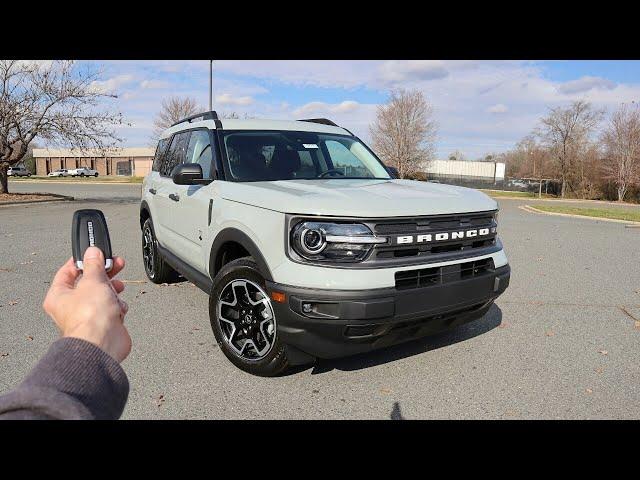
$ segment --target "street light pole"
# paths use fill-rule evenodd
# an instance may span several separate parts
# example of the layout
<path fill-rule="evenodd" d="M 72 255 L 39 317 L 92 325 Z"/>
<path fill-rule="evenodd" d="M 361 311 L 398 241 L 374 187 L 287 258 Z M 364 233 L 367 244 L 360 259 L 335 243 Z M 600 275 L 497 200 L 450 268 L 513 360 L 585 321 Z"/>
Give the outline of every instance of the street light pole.
<path fill-rule="evenodd" d="M 209 111 L 213 110 L 212 106 L 213 98 L 212 76 L 213 64 L 213 60 L 210 60 L 209 77 Z"/>

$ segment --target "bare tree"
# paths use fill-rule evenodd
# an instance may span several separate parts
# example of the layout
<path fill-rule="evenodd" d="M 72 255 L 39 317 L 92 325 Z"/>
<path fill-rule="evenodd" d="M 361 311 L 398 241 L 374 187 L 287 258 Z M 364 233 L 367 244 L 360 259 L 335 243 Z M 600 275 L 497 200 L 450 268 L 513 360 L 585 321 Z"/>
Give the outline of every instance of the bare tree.
<path fill-rule="evenodd" d="M 162 132 L 173 124 L 187 117 L 205 110 L 198 106 L 196 100 L 191 97 L 180 97 L 174 96 L 162 101 L 161 109 L 155 117 L 152 135 L 152 143 L 156 143 Z"/>
<path fill-rule="evenodd" d="M 561 196 L 565 197 L 568 182 L 580 153 L 588 146 L 588 139 L 599 123 L 604 113 L 603 111 L 593 109 L 589 103 L 582 100 L 572 102 L 567 108 L 557 107 L 551 109 L 548 115 L 541 120 L 541 127 L 535 132 L 551 150 L 556 158 L 561 179 Z"/>
<path fill-rule="evenodd" d="M 100 85 L 100 72 L 78 68 L 73 61 L 29 62 L 13 60 L 0 60 L 0 193 L 8 193 L 7 169 L 22 161 L 34 139 L 38 138 L 49 144 L 62 144 L 84 151 L 90 148 L 104 151 L 120 140 L 115 134 L 112 127 L 123 123 L 121 114 L 97 108 L 104 98 L 116 98 L 114 94 L 104 92 Z"/>
<path fill-rule="evenodd" d="M 601 139 L 605 152 L 605 162 L 603 168 L 606 178 L 614 181 L 617 188 L 618 201 L 623 201 L 629 187 L 640 182 L 640 108 L 636 105 L 631 106 L 623 104 L 611 116 L 608 123 L 603 132 Z"/>
<path fill-rule="evenodd" d="M 464 153 L 459 150 L 456 150 L 450 154 L 448 158 L 449 160 L 454 161 L 465 161 L 466 159 Z"/>
<path fill-rule="evenodd" d="M 378 107 L 376 117 L 370 128 L 373 148 L 387 165 L 397 168 L 400 178 L 405 178 L 418 172 L 434 156 L 437 126 L 433 118 L 432 108 L 420 90 L 410 90 L 398 89 L 390 91 L 390 96 L 387 103 Z"/>

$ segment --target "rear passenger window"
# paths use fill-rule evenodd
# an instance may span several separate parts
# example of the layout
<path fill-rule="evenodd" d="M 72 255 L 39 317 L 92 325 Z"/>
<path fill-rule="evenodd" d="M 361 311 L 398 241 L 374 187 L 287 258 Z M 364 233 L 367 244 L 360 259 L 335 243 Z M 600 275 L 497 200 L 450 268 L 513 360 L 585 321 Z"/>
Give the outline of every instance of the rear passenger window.
<path fill-rule="evenodd" d="M 162 163 L 162 159 L 166 152 L 167 147 L 169 143 L 170 138 L 163 138 L 165 139 L 160 139 L 158 143 L 153 161 L 152 170 L 155 171 L 159 171 Z"/>
<path fill-rule="evenodd" d="M 209 132 L 206 130 L 197 130 L 191 132 L 191 134 L 187 150 L 185 163 L 196 163 L 201 165 L 204 179 L 212 179 L 212 161 L 213 157 L 212 146 L 210 142 Z"/>
<path fill-rule="evenodd" d="M 163 176 L 171 176 L 174 168 L 178 165 L 184 162 L 188 145 L 190 134 L 190 132 L 184 132 L 174 135 L 174 136 L 168 151 L 164 156 L 159 173 Z"/>

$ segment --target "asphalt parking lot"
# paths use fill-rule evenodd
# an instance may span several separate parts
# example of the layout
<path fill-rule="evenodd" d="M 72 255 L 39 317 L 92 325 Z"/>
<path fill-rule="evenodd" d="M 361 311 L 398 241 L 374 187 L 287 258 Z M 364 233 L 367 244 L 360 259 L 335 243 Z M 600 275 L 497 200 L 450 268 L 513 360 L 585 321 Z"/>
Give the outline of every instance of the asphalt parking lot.
<path fill-rule="evenodd" d="M 110 228 L 114 252 L 126 259 L 127 267 L 119 277 L 129 282 L 123 295 L 131 308 L 126 320 L 135 347 L 124 365 L 132 387 L 123 418 L 132 419 L 436 419 L 640 419 L 640 229 L 609 222 L 534 214 L 517 208 L 532 201 L 500 199 L 500 231 L 512 268 L 511 286 L 485 317 L 451 332 L 364 355 L 326 362 L 281 378 L 257 378 L 236 369 L 217 347 L 209 324 L 206 294 L 187 282 L 162 287 L 146 281 L 141 258 L 138 207 L 140 185 L 13 183 L 12 191 L 51 192 L 76 196 L 75 202 L 0 207 L 0 394 L 16 385 L 58 335 L 54 325 L 43 313 L 40 306 L 52 275 L 70 255 L 70 225 L 74 209 L 95 207 L 104 210 Z"/>

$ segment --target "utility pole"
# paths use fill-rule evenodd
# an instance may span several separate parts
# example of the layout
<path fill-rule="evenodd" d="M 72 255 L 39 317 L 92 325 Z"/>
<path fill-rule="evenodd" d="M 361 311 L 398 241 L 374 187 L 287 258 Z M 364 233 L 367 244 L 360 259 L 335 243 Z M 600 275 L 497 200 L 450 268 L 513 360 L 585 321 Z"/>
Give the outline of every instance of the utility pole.
<path fill-rule="evenodd" d="M 213 60 L 210 60 L 209 77 L 209 111 L 213 110 L 212 106 L 213 98 L 212 76 L 213 64 Z"/>

